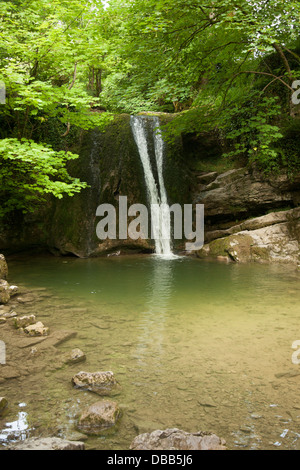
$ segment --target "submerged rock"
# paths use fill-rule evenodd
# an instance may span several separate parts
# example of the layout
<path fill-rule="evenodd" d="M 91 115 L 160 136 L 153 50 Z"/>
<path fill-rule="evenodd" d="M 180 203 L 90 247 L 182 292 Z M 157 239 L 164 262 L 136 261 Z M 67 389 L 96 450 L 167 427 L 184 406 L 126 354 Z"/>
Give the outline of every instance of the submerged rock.
<path fill-rule="evenodd" d="M 13 323 L 16 329 L 17 328 L 25 328 L 36 323 L 36 319 L 35 315 L 27 315 L 29 316 L 25 316 L 13 318 Z"/>
<path fill-rule="evenodd" d="M 114 376 L 113 372 L 109 371 L 103 372 L 95 372 L 93 373 L 81 371 L 72 377 L 72 382 L 75 387 L 94 392 L 100 395 L 108 395 L 115 391 L 117 391 L 119 387 L 118 383 Z"/>
<path fill-rule="evenodd" d="M 104 400 L 95 403 L 85 410 L 83 412 L 79 420 L 78 425 L 79 430 L 88 434 L 97 434 L 104 430 L 114 426 L 117 422 L 120 416 L 120 410 L 117 404 L 112 401 Z"/>
<path fill-rule="evenodd" d="M 9 302 L 10 298 L 10 294 L 9 285 L 7 281 L 2 279 L 0 281 L 0 304 L 6 304 Z"/>
<path fill-rule="evenodd" d="M 14 285 L 10 285 L 9 289 L 10 293 L 10 295 L 11 297 L 17 294 L 19 290 L 18 286 Z"/>
<path fill-rule="evenodd" d="M 74 364 L 85 361 L 86 360 L 86 356 L 79 348 L 75 348 L 69 353 L 65 354 L 63 359 L 64 363 L 69 364 Z"/>
<path fill-rule="evenodd" d="M 130 447 L 133 450 L 226 450 L 224 439 L 219 438 L 218 436 L 212 433 L 199 432 L 193 433 L 188 433 L 173 427 L 172 429 L 161 430 L 157 430 L 150 433 L 141 434 L 134 439 Z"/>
<path fill-rule="evenodd" d="M 41 322 L 37 322 L 37 323 L 30 325 L 24 328 L 24 332 L 30 336 L 47 336 L 49 333 L 49 328 L 44 326 L 45 325 Z"/>
<path fill-rule="evenodd" d="M 3 254 L 0 254 L 0 279 L 6 279 L 8 275 L 8 267 L 5 258 Z"/>
<path fill-rule="evenodd" d="M 22 304 L 31 303 L 29 302 L 37 301 L 38 299 L 37 297 L 29 293 L 28 293 L 21 296 L 17 297 L 17 301 Z"/>
<path fill-rule="evenodd" d="M 57 451 L 66 450 L 85 450 L 85 446 L 83 442 L 71 441 L 66 440 L 54 437 L 50 437 L 48 438 L 30 438 L 13 445 L 9 447 L 9 450 L 39 450 L 37 451 L 46 450 L 59 450 Z"/>
<path fill-rule="evenodd" d="M 3 415 L 6 410 L 8 406 L 8 402 L 6 398 L 2 397 L 0 397 L 0 416 Z"/>
<path fill-rule="evenodd" d="M 1 316 L 7 319 L 11 319 L 12 318 L 17 317 L 17 313 L 16 312 L 11 310 L 10 307 L 6 306 L 7 307 L 1 306 L 6 310 L 1 310 Z M 3 315 L 2 313 L 3 311 Z"/>

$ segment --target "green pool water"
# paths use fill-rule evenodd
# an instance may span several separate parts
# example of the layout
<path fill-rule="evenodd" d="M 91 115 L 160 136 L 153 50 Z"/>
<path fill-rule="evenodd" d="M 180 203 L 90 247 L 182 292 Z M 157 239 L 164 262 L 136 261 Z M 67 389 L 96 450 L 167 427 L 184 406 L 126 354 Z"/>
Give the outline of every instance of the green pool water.
<path fill-rule="evenodd" d="M 292 343 L 300 338 L 300 272 L 294 267 L 250 264 L 244 265 L 207 262 L 192 258 L 161 259 L 155 256 L 128 256 L 92 259 L 41 257 L 25 257 L 10 261 L 10 282 L 32 288 L 47 288 L 48 295 L 35 306 L 37 318 L 52 330 L 69 329 L 77 332 L 77 336 L 58 347 L 63 352 L 79 346 L 88 357 L 85 363 L 55 369 L 55 357 L 52 369 L 33 374 L 18 382 L 12 380 L 0 385 L 0 395 L 8 397 L 12 405 L 10 414 L 5 420 L 22 428 L 46 435 L 52 433 L 63 437 L 73 435 L 81 409 L 100 399 L 94 393 L 73 389 L 70 377 L 81 370 L 93 372 L 111 370 L 121 385 L 121 393 L 113 398 L 122 408 L 122 417 L 117 427 L 106 434 L 87 438 L 86 447 L 96 449 L 127 449 L 136 434 L 175 426 L 188 432 L 211 431 L 224 438 L 231 449 L 300 449 L 300 365 L 292 363 Z M 2 419 L 2 437 L 2 445 L 5 445 L 5 427 Z"/>

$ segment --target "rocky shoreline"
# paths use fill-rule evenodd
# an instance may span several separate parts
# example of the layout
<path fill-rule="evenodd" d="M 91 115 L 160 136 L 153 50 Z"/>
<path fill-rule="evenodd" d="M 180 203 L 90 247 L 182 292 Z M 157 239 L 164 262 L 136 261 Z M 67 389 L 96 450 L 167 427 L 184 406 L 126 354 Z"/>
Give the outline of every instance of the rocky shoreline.
<path fill-rule="evenodd" d="M 0 392 L 0 435 L 5 426 L 7 414 L 14 405 L 10 403 L 10 395 L 5 396 L 5 384 L 12 384 L 16 387 L 29 377 L 34 378 L 38 373 L 47 375 L 48 371 L 62 367 L 75 366 L 86 361 L 86 354 L 76 347 L 66 352 L 59 351 L 59 346 L 77 335 L 76 331 L 56 330 L 45 325 L 38 319 L 38 315 L 32 313 L 41 299 L 50 295 L 42 288 L 30 290 L 15 286 L 10 286 L 7 280 L 8 276 L 8 269 L 4 256 L 0 255 L 0 266 L 3 285 L 2 296 L 0 302 L 0 339 L 6 346 L 7 361 L 3 361 L 0 365 L 0 387 L 4 392 Z M 87 371 L 81 370 L 70 377 L 71 386 L 94 399 L 90 400 L 75 413 L 74 429 L 69 438 L 57 434 L 45 435 L 45 430 L 39 429 L 23 433 L 19 436 L 11 435 L 5 445 L 0 445 L 0 450 L 86 450 L 85 440 L 90 436 L 102 436 L 108 433 L 112 428 L 115 432 L 122 423 L 123 408 L 112 397 L 118 396 L 122 388 L 112 371 Z M 189 433 L 175 428 L 138 435 L 130 445 L 130 450 L 165 450 L 170 449 L 177 450 L 226 450 L 225 441 L 212 433 Z M 20 402 L 22 399 L 22 392 L 20 388 Z"/>

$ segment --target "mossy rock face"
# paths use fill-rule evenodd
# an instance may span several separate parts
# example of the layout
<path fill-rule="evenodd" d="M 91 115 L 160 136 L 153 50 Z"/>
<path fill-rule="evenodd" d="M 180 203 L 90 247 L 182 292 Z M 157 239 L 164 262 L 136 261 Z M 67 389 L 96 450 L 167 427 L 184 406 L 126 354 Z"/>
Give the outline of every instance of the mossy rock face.
<path fill-rule="evenodd" d="M 5 413 L 7 410 L 8 406 L 8 402 L 6 398 L 2 397 L 0 397 L 0 417 L 2 417 Z"/>
<path fill-rule="evenodd" d="M 270 249 L 266 247 L 252 246 L 251 249 L 251 259 L 254 261 L 264 262 L 269 262 L 270 260 Z"/>
<path fill-rule="evenodd" d="M 206 245 L 196 254 L 201 258 L 206 257 L 210 257 L 214 258 L 223 257 L 227 257 L 236 262 L 247 262 L 251 261 L 251 247 L 253 243 L 251 236 L 242 234 L 235 235 L 223 238 L 217 239 Z"/>
<path fill-rule="evenodd" d="M 243 263 L 251 261 L 251 247 L 253 243 L 253 239 L 248 235 L 244 234 L 240 234 L 230 237 L 229 238 L 229 247 L 227 251 L 229 255 L 234 261 Z"/>
<path fill-rule="evenodd" d="M 78 429 L 82 432 L 87 434 L 96 435 L 116 425 L 121 415 L 121 413 L 117 403 L 109 400 L 103 400 L 95 403 L 85 410 L 83 412 L 79 420 L 78 425 Z"/>
<path fill-rule="evenodd" d="M 110 204 L 115 207 L 117 219 L 117 236 L 119 227 L 119 196 L 126 196 L 128 205 L 141 204 L 148 206 L 148 198 L 143 169 L 138 150 L 132 131 L 130 122 L 131 116 L 126 113 L 116 116 L 103 132 L 98 129 L 73 132 L 64 142 L 55 136 L 59 135 L 59 130 L 54 126 L 50 135 L 47 134 L 47 142 L 53 138 L 53 147 L 58 149 L 63 148 L 79 155 L 79 158 L 68 163 L 68 170 L 71 176 L 87 182 L 88 187 L 72 197 L 66 196 L 60 200 L 49 197 L 44 205 L 37 208 L 37 212 L 19 218 L 14 216 L 12 221 L 8 221 L 5 227 L 0 228 L 0 249 L 5 247 L 6 253 L 31 248 L 46 248 L 56 254 L 68 255 L 73 254 L 79 257 L 99 256 L 110 252 L 153 252 L 155 245 L 153 240 L 118 240 L 98 240 L 95 228 L 101 219 L 96 217 L 97 207 L 102 204 Z M 174 143 L 165 145 L 164 172 L 165 185 L 170 205 L 177 203 L 182 205 L 192 203 L 190 187 L 191 180 L 183 156 L 181 138 Z M 172 119 L 172 115 L 158 113 L 162 125 Z M 133 219 L 128 217 L 128 223 Z"/>
<path fill-rule="evenodd" d="M 228 249 L 230 249 L 230 245 L 229 238 L 223 238 L 215 240 L 209 245 L 209 250 L 210 255 L 214 257 L 221 256 L 228 256 Z"/>
<path fill-rule="evenodd" d="M 130 115 L 124 114 L 116 116 L 113 122 L 107 126 L 105 132 L 100 132 L 96 129 L 86 133 L 82 136 L 79 149 L 73 149 L 81 157 L 70 165 L 70 173 L 87 182 L 90 187 L 73 197 L 67 197 L 55 203 L 49 235 L 48 244 L 63 254 L 72 253 L 80 257 L 95 256 L 120 250 L 124 252 L 138 251 L 147 252 L 154 250 L 154 241 L 150 239 L 146 240 L 114 240 L 98 240 L 96 233 L 96 225 L 101 220 L 96 218 L 97 207 L 102 204 L 110 204 L 115 207 L 117 222 L 117 236 L 119 231 L 119 196 L 126 196 L 128 207 L 134 204 L 142 204 L 148 206 L 148 198 L 143 169 L 138 150 L 132 131 L 130 121 Z M 169 200 L 169 204 L 177 203 L 182 204 L 191 203 L 189 187 L 190 183 L 189 175 L 185 166 L 180 139 L 175 144 L 165 144 L 164 175 L 165 185 Z M 172 117 L 160 114 L 161 123 Z M 151 145 L 150 138 L 148 143 L 151 154 Z M 128 223 L 133 219 L 128 216 Z"/>
<path fill-rule="evenodd" d="M 103 241 L 98 239 L 96 233 L 96 226 L 100 219 L 96 218 L 97 207 L 102 204 L 110 204 L 115 207 L 117 216 L 117 234 L 118 232 L 118 199 L 121 194 L 128 197 L 128 205 L 136 203 L 146 203 L 146 193 L 144 185 L 143 173 L 137 149 L 131 132 L 129 115 L 118 115 L 103 133 L 96 129 L 83 134 L 80 144 L 80 148 L 74 150 L 80 155 L 78 160 L 74 161 L 70 166 L 70 173 L 88 183 L 89 187 L 73 197 L 67 197 L 60 201 L 55 201 L 53 210 L 52 223 L 49 232 L 48 244 L 63 254 L 71 253 L 81 257 L 95 256 L 102 253 L 120 249 L 123 245 L 126 251 L 126 243 L 109 240 Z"/>
<path fill-rule="evenodd" d="M 110 395 L 114 393 L 118 393 L 120 389 L 120 385 L 115 378 L 113 372 L 109 371 L 101 372 L 102 371 L 92 373 L 88 372 L 81 371 L 72 377 L 72 382 L 75 387 L 85 390 L 91 391 L 100 395 Z"/>

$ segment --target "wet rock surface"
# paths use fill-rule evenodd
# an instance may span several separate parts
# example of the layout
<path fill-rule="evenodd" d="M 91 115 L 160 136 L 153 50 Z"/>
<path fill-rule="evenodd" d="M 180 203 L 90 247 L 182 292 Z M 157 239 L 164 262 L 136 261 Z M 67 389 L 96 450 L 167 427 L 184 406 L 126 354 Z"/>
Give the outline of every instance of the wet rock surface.
<path fill-rule="evenodd" d="M 7 303 L 0 305 L 0 337 L 6 346 L 6 353 L 7 359 L 6 363 L 0 366 L 0 384 L 8 380 L 21 379 L 46 368 L 45 367 L 53 366 L 53 358 L 56 357 L 55 364 L 61 366 L 65 363 L 57 347 L 66 341 L 75 337 L 77 333 L 71 330 L 55 330 L 51 332 L 48 326 L 39 320 L 38 314 L 32 312 L 39 312 L 38 306 L 42 299 L 49 297 L 44 288 L 38 288 L 29 290 L 23 287 L 11 285 L 6 281 L 2 280 L 0 290 L 0 303 L 1 301 L 1 293 L 7 295 Z M 68 356 L 71 363 L 82 358 L 78 350 L 74 349 Z M 6 264 L 5 258 L 1 255 L 0 257 L 1 265 Z"/>
<path fill-rule="evenodd" d="M 219 438 L 218 436 L 212 433 L 206 433 L 202 432 L 190 433 L 174 428 L 163 430 L 157 430 L 150 433 L 145 433 L 136 437 L 131 444 L 130 449 L 135 450 L 226 450 L 224 439 Z"/>
<path fill-rule="evenodd" d="M 74 349 L 68 353 L 65 354 L 63 358 L 63 362 L 67 364 L 76 364 L 82 362 L 83 362 L 86 360 L 86 356 L 83 351 L 82 351 L 78 348 L 76 348 Z"/>
<path fill-rule="evenodd" d="M 0 279 L 6 279 L 8 275 L 8 268 L 6 260 L 3 254 L 0 254 Z"/>
<path fill-rule="evenodd" d="M 18 290 L 18 286 L 10 286 L 8 282 L 7 283 L 8 272 L 8 268 L 6 260 L 3 254 L 0 254 L 0 308 L 1 306 L 0 315 L 2 314 L 1 310 L 3 310 L 3 305 L 7 305 L 10 300 L 11 296 L 15 295 L 15 294 Z"/>
<path fill-rule="evenodd" d="M 1 281 L 0 279 L 0 304 L 6 304 L 9 302 L 10 298 L 10 287 L 7 281 L 2 279 Z"/>
<path fill-rule="evenodd" d="M 73 376 L 72 381 L 73 385 L 78 388 L 94 392 L 100 395 L 109 395 L 119 390 L 119 385 L 117 381 L 114 376 L 113 372 L 109 371 L 87 372 L 82 371 Z"/>
<path fill-rule="evenodd" d="M 0 416 L 2 416 L 6 410 L 8 406 L 8 402 L 6 398 L 2 397 L 0 397 Z"/>
<path fill-rule="evenodd" d="M 64 439 L 48 438 L 46 428 L 42 433 L 45 437 L 40 438 L 40 427 L 37 423 L 37 432 L 27 421 L 26 403 L 22 403 L 24 390 L 30 388 L 34 402 L 38 385 L 39 392 L 46 388 L 45 384 L 49 375 L 63 367 L 67 368 L 72 367 L 73 361 L 83 360 L 86 356 L 77 348 L 72 348 L 68 354 L 57 348 L 70 339 L 76 338 L 77 332 L 70 330 L 51 330 L 38 319 L 40 315 L 45 316 L 43 302 L 39 308 L 41 299 L 48 299 L 49 295 L 44 289 L 38 288 L 29 290 L 25 287 L 19 286 L 18 290 L 19 298 L 14 295 L 7 304 L 0 305 L 0 338 L 6 345 L 6 362 L 0 365 L 0 380 L 1 394 L 13 387 L 19 399 L 19 404 L 14 400 L 9 402 L 5 396 L 0 397 L 0 441 L 1 449 L 32 450 L 82 450 L 82 442 L 78 443 L 69 442 L 77 439 L 70 439 L 65 436 L 70 433 L 68 428 L 66 429 Z M 51 417 L 51 424 L 48 429 L 50 435 L 59 435 L 63 413 L 70 415 L 70 423 L 74 419 L 79 405 L 74 398 L 64 404 L 57 403 L 58 408 L 55 413 L 55 418 Z M 48 410 L 52 410 L 54 405 L 45 395 L 42 400 Z M 19 302 L 21 298 L 27 300 Z"/>
<path fill-rule="evenodd" d="M 19 317 L 14 317 L 13 319 L 13 323 L 16 329 L 20 328 L 24 328 L 34 324 L 36 323 L 36 319 L 35 315 L 27 315 Z"/>
<path fill-rule="evenodd" d="M 82 412 L 78 424 L 78 429 L 83 432 L 89 434 L 97 434 L 104 430 L 108 429 L 115 425 L 120 417 L 121 413 L 117 403 L 109 400 L 104 400 L 95 403 Z"/>

